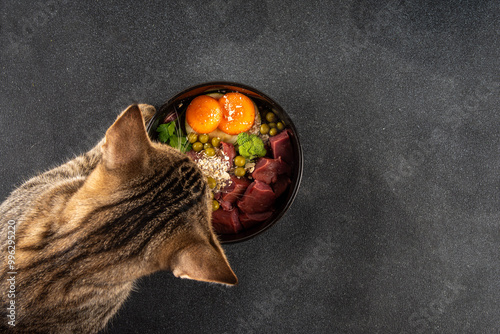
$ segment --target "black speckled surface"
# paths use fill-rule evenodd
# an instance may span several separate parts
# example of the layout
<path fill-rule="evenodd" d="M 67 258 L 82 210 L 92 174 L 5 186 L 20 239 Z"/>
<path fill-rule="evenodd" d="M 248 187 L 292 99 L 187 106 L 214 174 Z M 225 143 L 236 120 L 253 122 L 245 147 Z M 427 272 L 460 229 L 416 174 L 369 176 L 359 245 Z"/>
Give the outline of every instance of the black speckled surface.
<path fill-rule="evenodd" d="M 204 81 L 223 80 L 239 82 L 255 87 L 276 100 L 294 120 L 304 148 L 305 166 L 301 189 L 289 212 L 271 229 L 249 241 L 224 246 L 241 285 L 231 288 L 178 279 L 165 272 L 139 280 L 135 291 L 108 328 L 110 333 L 500 333 L 500 70 L 500 4 L 496 1 L 256 1 L 184 1 L 166 2 L 41 0 L 35 4 L 18 1 L 0 2 L 1 73 L 0 78 L 0 195 L 3 199 L 24 180 L 94 146 L 122 108 L 135 101 L 159 105 L 184 88 Z"/>

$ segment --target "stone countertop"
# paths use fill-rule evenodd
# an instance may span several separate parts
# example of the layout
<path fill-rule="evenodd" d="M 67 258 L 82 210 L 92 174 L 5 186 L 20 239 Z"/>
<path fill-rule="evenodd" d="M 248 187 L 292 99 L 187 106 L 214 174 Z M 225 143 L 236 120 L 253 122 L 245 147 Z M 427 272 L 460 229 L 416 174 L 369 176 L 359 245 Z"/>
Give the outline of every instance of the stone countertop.
<path fill-rule="evenodd" d="M 4 1 L 0 7 L 1 27 L 0 143 L 2 200 L 24 180 L 91 148 L 103 135 L 118 113 L 133 101 L 159 105 L 178 92 L 194 84 L 217 80 L 240 82 L 259 89 L 279 102 L 295 122 L 303 147 L 305 162 L 301 186 L 293 206 L 275 226 L 251 240 L 223 246 L 241 284 L 231 288 L 175 278 L 165 271 L 139 280 L 135 290 L 111 323 L 108 333 L 500 333 L 500 69 L 500 4 L 496 1 L 386 1 L 350 0 L 328 1 L 174 1 L 170 2 L 41 0 L 35 4 L 19 1 Z"/>

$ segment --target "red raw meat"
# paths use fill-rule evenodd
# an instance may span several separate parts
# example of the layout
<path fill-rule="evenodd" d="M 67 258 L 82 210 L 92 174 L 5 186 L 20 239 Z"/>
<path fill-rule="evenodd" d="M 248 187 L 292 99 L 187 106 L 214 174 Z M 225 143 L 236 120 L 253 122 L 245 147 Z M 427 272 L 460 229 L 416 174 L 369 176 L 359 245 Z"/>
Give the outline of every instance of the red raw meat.
<path fill-rule="evenodd" d="M 214 194 L 214 199 L 215 199 L 219 201 L 220 201 L 222 197 L 222 192 L 220 191 L 216 192 Z"/>
<path fill-rule="evenodd" d="M 186 155 L 194 161 L 197 162 L 200 158 L 200 154 L 199 154 L 196 152 L 191 150 L 191 151 L 186 152 Z"/>
<path fill-rule="evenodd" d="M 237 208 L 234 208 L 228 212 L 220 208 L 212 213 L 212 225 L 215 231 L 220 234 L 233 234 L 237 233 L 243 229 L 243 228 L 239 220 L 239 212 Z"/>
<path fill-rule="evenodd" d="M 274 159 L 281 157 L 286 163 L 291 164 L 293 163 L 293 153 L 291 144 L 290 139 L 289 130 L 287 129 L 277 135 L 269 138 L 270 143 Z"/>
<path fill-rule="evenodd" d="M 220 200 L 219 203 L 223 210 L 228 211 L 229 211 L 233 209 L 233 204 L 230 202 L 222 200 Z"/>
<path fill-rule="evenodd" d="M 273 213 L 273 211 L 265 211 L 267 212 L 257 213 L 250 213 L 252 214 L 241 212 L 239 218 L 240 222 L 245 228 L 249 228 L 255 225 L 260 222 L 264 221 L 271 217 Z"/>
<path fill-rule="evenodd" d="M 273 191 L 271 187 L 267 184 L 259 180 L 255 180 L 246 190 L 242 197 L 237 204 L 239 208 L 242 212 L 249 213 L 259 213 L 263 212 L 270 211 L 276 199 L 276 196 Z"/>
<path fill-rule="evenodd" d="M 224 154 L 229 158 L 228 163 L 229 168 L 231 168 L 233 165 L 233 161 L 236 156 L 236 151 L 234 145 L 230 143 L 222 142 L 221 143 L 222 149 Z"/>
<path fill-rule="evenodd" d="M 232 181 L 230 185 L 221 190 L 222 195 L 221 196 L 222 200 L 228 202 L 232 204 L 236 202 L 236 201 L 245 191 L 251 183 L 248 179 L 244 178 L 239 178 L 231 174 L 231 179 Z"/>
<path fill-rule="evenodd" d="M 277 180 L 272 186 L 273 189 L 276 196 L 277 197 L 278 197 L 286 191 L 291 181 L 289 177 L 285 175 L 280 175 Z"/>
<path fill-rule="evenodd" d="M 273 183 L 277 181 L 279 175 L 285 174 L 290 175 L 290 167 L 286 162 L 282 161 L 281 157 L 276 158 L 278 159 L 262 158 L 258 159 L 257 163 L 256 163 L 254 172 L 252 173 L 252 177 L 257 180 L 259 180 L 269 184 Z"/>

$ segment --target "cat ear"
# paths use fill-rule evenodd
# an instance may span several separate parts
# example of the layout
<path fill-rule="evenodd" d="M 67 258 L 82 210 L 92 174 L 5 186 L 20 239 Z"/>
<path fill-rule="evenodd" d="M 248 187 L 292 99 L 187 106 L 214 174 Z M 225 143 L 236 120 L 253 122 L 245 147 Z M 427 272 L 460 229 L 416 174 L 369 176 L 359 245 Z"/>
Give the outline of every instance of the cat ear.
<path fill-rule="evenodd" d="M 106 167 L 111 170 L 125 167 L 137 164 L 142 162 L 146 156 L 147 150 L 150 145 L 150 141 L 147 135 L 142 115 L 138 105 L 131 105 L 122 113 L 111 127 L 106 132 L 105 142 L 102 147 L 103 157 L 103 161 Z"/>
<path fill-rule="evenodd" d="M 189 246 L 179 251 L 171 267 L 173 274 L 177 277 L 209 282 L 233 285 L 237 284 L 238 280 L 228 263 L 221 250 L 208 243 L 201 242 Z"/>
<path fill-rule="evenodd" d="M 155 107 L 151 105 L 147 104 L 139 104 L 138 106 L 141 111 L 145 124 L 147 124 L 152 118 L 155 115 L 156 111 Z"/>

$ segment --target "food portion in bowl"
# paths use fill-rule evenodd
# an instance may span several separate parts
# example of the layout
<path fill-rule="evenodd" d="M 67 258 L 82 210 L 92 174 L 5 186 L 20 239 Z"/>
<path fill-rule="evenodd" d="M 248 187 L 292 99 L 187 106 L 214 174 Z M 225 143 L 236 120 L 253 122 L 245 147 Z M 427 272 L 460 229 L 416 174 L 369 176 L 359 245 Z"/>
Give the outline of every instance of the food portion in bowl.
<path fill-rule="evenodd" d="M 212 223 L 217 234 L 237 234 L 264 222 L 272 217 L 280 197 L 285 195 L 289 189 L 295 160 L 291 142 L 292 131 L 280 117 L 278 111 L 265 101 L 243 93 L 224 89 L 205 92 L 181 102 L 175 108 L 175 112 L 166 115 L 163 121 L 157 126 L 158 140 L 178 148 L 195 161 L 202 171 L 212 191 L 213 210 Z"/>

